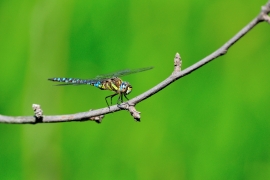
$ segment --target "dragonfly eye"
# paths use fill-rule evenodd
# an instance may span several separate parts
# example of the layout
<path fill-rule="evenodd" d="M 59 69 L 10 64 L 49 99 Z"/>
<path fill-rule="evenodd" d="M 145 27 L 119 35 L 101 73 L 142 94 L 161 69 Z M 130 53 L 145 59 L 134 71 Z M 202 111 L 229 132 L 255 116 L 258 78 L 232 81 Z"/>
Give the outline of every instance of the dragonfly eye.
<path fill-rule="evenodd" d="M 120 86 L 120 90 L 122 91 L 126 91 L 126 89 L 128 85 L 128 83 L 126 82 L 122 82 Z"/>

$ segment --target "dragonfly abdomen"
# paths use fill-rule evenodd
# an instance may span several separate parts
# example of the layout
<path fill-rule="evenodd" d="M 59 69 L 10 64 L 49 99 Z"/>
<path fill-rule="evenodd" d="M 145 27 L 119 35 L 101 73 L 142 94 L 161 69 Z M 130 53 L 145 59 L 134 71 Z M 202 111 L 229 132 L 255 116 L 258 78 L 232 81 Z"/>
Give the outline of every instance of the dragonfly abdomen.
<path fill-rule="evenodd" d="M 59 82 L 66 83 L 64 84 L 57 84 L 60 85 L 74 85 L 85 84 L 94 86 L 100 88 L 102 87 L 102 82 L 98 80 L 86 80 L 75 78 L 49 78 L 48 80 Z"/>

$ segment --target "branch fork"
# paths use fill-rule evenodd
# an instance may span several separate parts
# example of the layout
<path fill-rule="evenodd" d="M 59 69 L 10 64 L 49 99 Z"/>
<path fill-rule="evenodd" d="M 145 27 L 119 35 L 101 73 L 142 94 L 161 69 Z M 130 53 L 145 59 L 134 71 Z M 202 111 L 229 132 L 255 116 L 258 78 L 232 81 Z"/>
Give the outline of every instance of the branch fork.
<path fill-rule="evenodd" d="M 260 19 L 263 21 L 265 21 L 269 23 L 270 23 L 270 18 L 268 14 L 270 13 L 270 1 L 268 1 L 268 3 L 264 6 L 262 6 L 260 15 Z"/>
<path fill-rule="evenodd" d="M 101 123 L 103 118 L 106 116 L 103 115 L 99 115 L 101 116 L 91 117 L 89 119 L 98 123 Z"/>

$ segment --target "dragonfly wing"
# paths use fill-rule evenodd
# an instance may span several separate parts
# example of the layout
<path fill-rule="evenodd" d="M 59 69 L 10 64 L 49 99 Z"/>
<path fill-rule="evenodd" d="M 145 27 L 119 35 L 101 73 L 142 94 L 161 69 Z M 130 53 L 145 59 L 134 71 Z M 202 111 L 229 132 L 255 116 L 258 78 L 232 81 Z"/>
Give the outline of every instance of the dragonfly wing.
<path fill-rule="evenodd" d="M 54 86 L 60 86 L 73 85 L 84 85 L 82 84 L 70 83 L 67 83 L 63 84 L 57 84 Z"/>
<path fill-rule="evenodd" d="M 153 69 L 153 67 L 144 67 L 146 68 L 132 69 L 127 69 L 119 71 L 113 73 L 105 74 L 97 76 L 96 77 L 95 79 L 99 79 L 97 80 L 103 79 L 107 79 L 113 77 L 120 77 L 131 74 L 140 72 L 148 70 Z"/>
<path fill-rule="evenodd" d="M 135 69 L 123 71 L 118 72 L 118 76 L 121 77 L 119 76 L 123 76 L 135 73 L 141 72 L 152 69 L 155 67 L 147 67 L 143 68 Z"/>
<path fill-rule="evenodd" d="M 119 77 L 127 75 L 144 71 L 149 70 L 154 68 L 152 67 L 144 67 L 146 68 L 132 69 L 127 69 L 111 73 L 107 74 L 100 75 L 95 77 L 96 78 L 88 79 L 68 78 L 49 78 L 48 80 L 56 82 L 60 82 L 62 84 L 57 84 L 57 86 L 74 85 L 80 85 L 84 84 L 93 85 L 97 83 L 102 83 L 107 80 L 113 77 Z"/>

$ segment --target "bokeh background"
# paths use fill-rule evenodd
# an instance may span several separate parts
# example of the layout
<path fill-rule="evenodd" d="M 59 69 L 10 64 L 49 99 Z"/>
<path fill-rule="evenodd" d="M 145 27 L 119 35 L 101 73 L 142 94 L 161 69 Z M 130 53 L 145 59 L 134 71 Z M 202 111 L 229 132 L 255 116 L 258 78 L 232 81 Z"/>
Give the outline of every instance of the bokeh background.
<path fill-rule="evenodd" d="M 106 115 L 101 124 L 92 122 L 25 125 L 0 124 L 0 179 L 184 179 L 270 179 L 270 85 L 269 81 L 270 53 L 270 26 L 266 23 L 261 23 L 232 47 L 225 56 L 219 58 L 172 84 L 157 94 L 137 105 L 137 110 L 142 112 L 141 123 L 136 123 L 127 111 L 123 111 Z M 115 0 L 89 1 L 81 0 L 0 0 L 0 59 L 1 65 L 0 114 L 13 116 L 32 115 L 32 104 L 36 103 L 41 105 L 45 115 L 71 114 L 106 107 L 104 97 L 112 93 L 89 86 L 56 87 L 46 79 L 57 76 L 86 78 L 127 68 L 137 68 L 154 66 L 154 70 L 123 77 L 133 85 L 133 91 L 128 97 L 134 97 L 156 85 L 173 72 L 173 59 L 176 52 L 180 53 L 183 60 L 183 69 L 189 66 L 208 55 L 221 46 L 256 16 L 267 0 L 189 1 L 145 1 Z"/>

